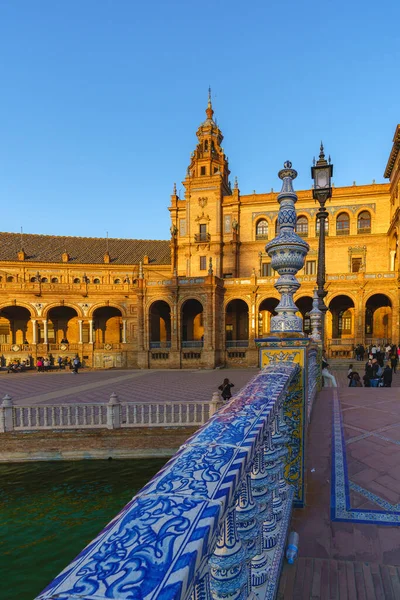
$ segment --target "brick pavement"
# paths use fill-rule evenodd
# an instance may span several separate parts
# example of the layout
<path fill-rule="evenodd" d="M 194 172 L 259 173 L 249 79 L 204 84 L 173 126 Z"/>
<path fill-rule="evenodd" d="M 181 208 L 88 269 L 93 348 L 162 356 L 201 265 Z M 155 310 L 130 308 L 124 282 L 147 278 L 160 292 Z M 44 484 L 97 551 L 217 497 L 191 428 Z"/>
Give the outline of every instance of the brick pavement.
<path fill-rule="evenodd" d="M 332 487 L 332 415 L 336 392 L 331 388 L 324 388 L 317 398 L 308 435 L 306 508 L 294 510 L 291 527 L 300 534 L 299 558 L 293 566 L 284 563 L 278 596 L 280 600 L 306 600 L 317 598 L 324 600 L 400 599 L 400 525 L 380 525 L 382 518 L 399 519 L 400 487 L 400 399 L 399 395 L 400 375 L 395 375 L 393 388 L 349 388 L 345 370 L 339 370 L 334 373 L 340 385 L 337 391 L 340 402 L 338 406 L 343 420 L 344 445 L 347 458 L 349 490 L 349 509 L 342 520 L 332 520 L 336 513 L 331 511 L 331 504 L 337 503 L 337 481 Z M 360 522 L 361 516 L 365 516 L 366 522 Z"/>
<path fill-rule="evenodd" d="M 259 371 L 256 369 L 220 369 L 214 370 L 151 370 L 81 371 L 77 376 L 69 372 L 2 374 L 0 378 L 0 399 L 7 393 L 11 396 L 15 405 L 61 404 L 78 402 L 87 403 L 106 403 L 113 392 L 117 393 L 121 402 L 159 402 L 208 401 L 226 376 L 236 385 L 232 392 L 236 393 Z"/>

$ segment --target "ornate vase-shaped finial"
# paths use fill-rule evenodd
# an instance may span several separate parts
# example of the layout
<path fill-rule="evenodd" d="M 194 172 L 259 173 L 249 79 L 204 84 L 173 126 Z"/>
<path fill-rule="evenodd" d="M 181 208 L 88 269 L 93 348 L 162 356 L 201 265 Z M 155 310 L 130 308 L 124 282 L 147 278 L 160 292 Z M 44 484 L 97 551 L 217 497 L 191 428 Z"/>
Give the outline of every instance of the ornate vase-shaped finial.
<path fill-rule="evenodd" d="M 305 257 L 310 247 L 296 232 L 296 215 L 295 204 L 297 200 L 297 196 L 293 189 L 292 181 L 297 177 L 297 172 L 293 169 L 291 161 L 285 161 L 284 168 L 277 174 L 283 182 L 281 191 L 277 198 L 280 205 L 278 216 L 279 233 L 273 240 L 266 245 L 266 251 L 271 258 L 271 267 L 278 272 L 280 276 L 274 287 L 278 290 L 281 295 L 280 303 L 275 309 L 278 314 L 271 318 L 271 333 L 278 333 L 293 332 L 303 335 L 303 329 L 302 318 L 295 315 L 298 310 L 292 297 L 300 286 L 300 284 L 294 275 L 303 267 Z"/>

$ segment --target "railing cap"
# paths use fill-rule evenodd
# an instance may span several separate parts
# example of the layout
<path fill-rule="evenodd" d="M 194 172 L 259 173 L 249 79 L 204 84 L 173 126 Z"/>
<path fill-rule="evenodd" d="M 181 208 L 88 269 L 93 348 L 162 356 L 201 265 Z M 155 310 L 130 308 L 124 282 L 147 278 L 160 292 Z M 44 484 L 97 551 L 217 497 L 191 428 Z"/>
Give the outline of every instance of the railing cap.
<path fill-rule="evenodd" d="M 7 394 L 3 397 L 3 400 L 1 406 L 4 407 L 9 407 L 13 405 L 13 402 L 12 397 Z"/>
<path fill-rule="evenodd" d="M 119 404 L 119 400 L 118 396 L 114 391 L 110 396 L 110 398 L 108 404 L 111 405 Z"/>

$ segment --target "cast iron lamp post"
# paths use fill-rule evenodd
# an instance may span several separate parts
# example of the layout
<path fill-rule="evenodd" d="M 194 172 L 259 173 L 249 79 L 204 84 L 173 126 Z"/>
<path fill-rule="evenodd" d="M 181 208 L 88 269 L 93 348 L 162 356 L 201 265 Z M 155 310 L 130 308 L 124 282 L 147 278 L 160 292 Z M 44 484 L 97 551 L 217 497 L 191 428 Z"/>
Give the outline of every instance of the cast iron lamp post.
<path fill-rule="evenodd" d="M 315 157 L 311 169 L 311 176 L 314 181 L 313 192 L 313 197 L 319 204 L 319 209 L 317 215 L 319 226 L 318 270 L 317 271 L 317 293 L 319 300 L 319 308 L 322 312 L 321 327 L 321 338 L 323 347 L 325 342 L 325 315 L 328 309 L 325 304 L 324 299 L 327 294 L 325 287 L 325 223 L 328 216 L 325 206 L 328 199 L 332 196 L 331 179 L 333 172 L 333 166 L 329 157 L 329 162 L 325 160 L 324 148 L 321 141 L 319 160 L 315 163 Z"/>

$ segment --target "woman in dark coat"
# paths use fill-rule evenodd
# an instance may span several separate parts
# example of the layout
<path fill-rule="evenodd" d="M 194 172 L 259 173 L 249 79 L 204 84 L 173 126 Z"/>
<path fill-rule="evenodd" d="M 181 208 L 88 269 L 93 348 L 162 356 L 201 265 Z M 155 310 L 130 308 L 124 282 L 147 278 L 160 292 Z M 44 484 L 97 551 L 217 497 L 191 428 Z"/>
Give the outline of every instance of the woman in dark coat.
<path fill-rule="evenodd" d="M 392 381 L 392 369 L 390 365 L 388 364 L 387 364 L 383 372 L 383 377 L 382 375 L 384 387 L 391 387 Z"/>
<path fill-rule="evenodd" d="M 229 400 L 232 396 L 231 392 L 231 388 L 234 387 L 234 384 L 230 382 L 228 378 L 225 378 L 222 385 L 220 385 L 218 389 L 221 390 L 221 395 L 224 401 L 225 401 Z"/>

